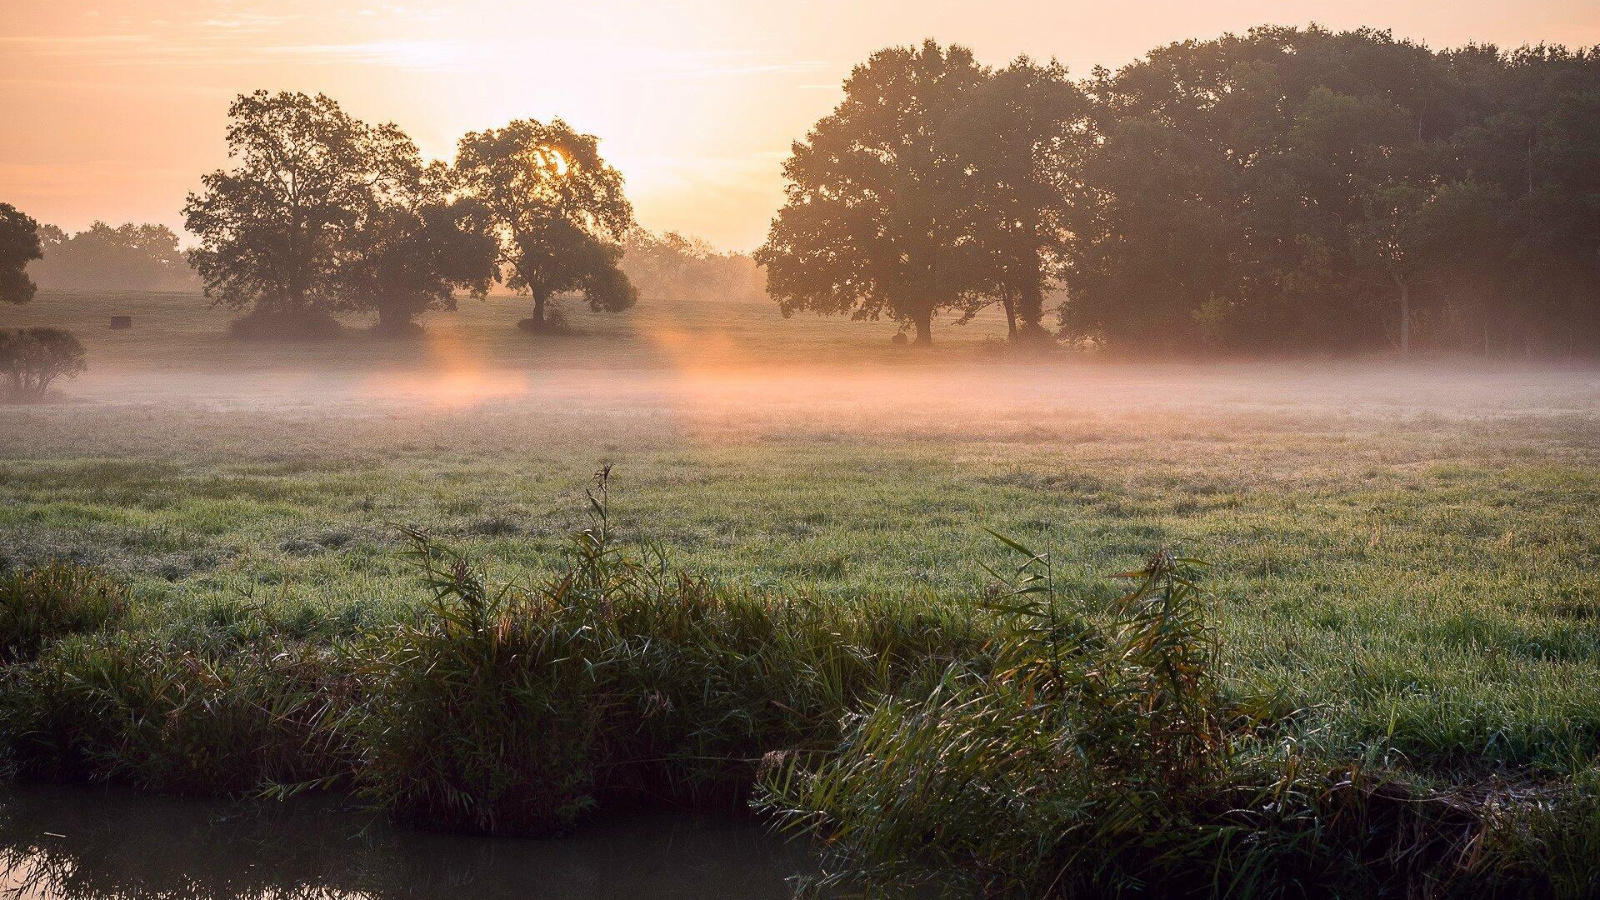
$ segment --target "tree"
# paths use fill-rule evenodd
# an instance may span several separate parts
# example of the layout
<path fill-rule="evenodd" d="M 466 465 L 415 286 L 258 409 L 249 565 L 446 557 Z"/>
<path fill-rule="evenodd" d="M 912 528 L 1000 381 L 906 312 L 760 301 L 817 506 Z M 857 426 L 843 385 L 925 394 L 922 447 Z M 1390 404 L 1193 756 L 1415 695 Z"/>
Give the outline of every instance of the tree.
<path fill-rule="evenodd" d="M 1069 194 L 1085 145 L 1086 100 L 1058 63 L 1040 65 L 1022 56 L 977 88 L 968 103 L 957 112 L 949 126 L 949 146 L 963 168 L 970 200 L 955 207 L 967 216 L 980 276 L 968 315 L 997 298 L 1006 312 L 1009 336 L 1015 341 L 1047 337 L 1041 322 L 1044 297 L 1066 255 Z"/>
<path fill-rule="evenodd" d="M 195 287 L 194 275 L 179 248 L 179 237 L 165 225 L 128 223 L 114 227 L 97 220 L 89 229 L 70 236 L 51 226 L 41 226 L 44 259 L 32 269 L 35 280 L 44 286 L 72 290 L 189 290 Z"/>
<path fill-rule="evenodd" d="M 796 142 L 784 167 L 786 199 L 755 259 L 768 269 L 768 288 L 786 317 L 800 310 L 870 319 L 886 316 L 915 328 L 917 345 L 932 344 L 931 321 L 937 310 L 957 307 L 978 282 L 972 238 L 958 207 L 969 199 L 963 190 L 966 177 L 953 146 L 942 137 L 953 114 L 969 101 L 988 76 L 967 48 L 926 42 L 920 47 L 894 47 L 877 52 L 845 81 L 845 98 L 833 112 L 815 124 L 804 142 Z"/>
<path fill-rule="evenodd" d="M 542 332 L 551 325 L 547 312 L 555 295 L 580 290 L 595 311 L 621 311 L 636 303 L 637 292 L 618 266 L 622 253 L 619 244 L 634 226 L 632 207 L 624 195 L 622 175 L 600 156 L 597 137 L 577 132 L 559 118 L 547 124 L 532 120 L 517 120 L 502 128 L 470 133 L 459 142 L 455 171 L 459 190 L 474 201 L 499 243 L 500 263 L 508 270 L 507 285 L 530 293 L 534 301 L 533 316 L 519 324 L 529 331 Z"/>
<path fill-rule="evenodd" d="M 0 330 L 0 372 L 7 378 L 9 398 L 18 403 L 42 397 L 54 381 L 63 377 L 74 377 L 86 368 L 84 348 L 74 335 L 64 330 L 52 328 L 29 328 L 13 330 Z"/>
<path fill-rule="evenodd" d="M 706 298 L 744 302 L 768 301 L 764 273 L 747 253 L 720 252 L 703 240 L 668 231 L 657 235 L 643 229 L 634 229 L 625 242 L 621 268 L 645 297 L 677 300 Z"/>
<path fill-rule="evenodd" d="M 0 203 L 0 302 L 20 304 L 30 301 L 35 295 L 37 287 L 27 274 L 28 262 L 42 258 L 38 224 L 33 219 L 9 204 Z"/>
<path fill-rule="evenodd" d="M 419 331 L 413 319 L 429 309 L 455 310 L 455 290 L 464 288 L 479 297 L 485 296 L 496 274 L 497 244 L 481 210 L 471 201 L 450 201 L 448 171 L 440 164 L 434 164 L 375 209 L 360 228 L 351 234 L 342 247 L 344 260 L 337 277 L 341 308 L 378 311 L 377 333 L 396 335 Z"/>
<path fill-rule="evenodd" d="M 260 91 L 238 97 L 230 107 L 227 139 L 235 167 L 205 175 L 203 192 L 189 195 L 185 208 L 186 226 L 202 243 L 189 257 L 214 302 L 238 309 L 246 308 L 296 326 L 321 321 L 336 304 L 347 240 L 367 223 L 386 195 L 416 176 L 421 161 L 414 145 L 395 125 L 370 126 L 344 113 L 335 101 L 325 96 Z"/>

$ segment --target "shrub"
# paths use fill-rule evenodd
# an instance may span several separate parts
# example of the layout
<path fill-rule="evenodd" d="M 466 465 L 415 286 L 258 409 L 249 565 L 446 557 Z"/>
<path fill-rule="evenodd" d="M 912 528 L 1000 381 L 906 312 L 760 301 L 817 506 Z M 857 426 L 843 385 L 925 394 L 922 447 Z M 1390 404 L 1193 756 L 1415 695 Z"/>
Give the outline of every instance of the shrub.
<path fill-rule="evenodd" d="M 75 336 L 65 330 L 53 328 L 28 328 L 12 330 L 0 330 L 0 373 L 7 379 L 9 399 L 19 402 L 40 399 L 57 379 L 74 377 L 86 369 L 86 352 Z"/>
<path fill-rule="evenodd" d="M 0 664 L 34 659 L 45 645 L 67 635 L 98 630 L 121 618 L 127 610 L 127 590 L 125 585 L 98 570 L 62 561 L 53 561 L 37 568 L 17 569 L 0 576 Z"/>

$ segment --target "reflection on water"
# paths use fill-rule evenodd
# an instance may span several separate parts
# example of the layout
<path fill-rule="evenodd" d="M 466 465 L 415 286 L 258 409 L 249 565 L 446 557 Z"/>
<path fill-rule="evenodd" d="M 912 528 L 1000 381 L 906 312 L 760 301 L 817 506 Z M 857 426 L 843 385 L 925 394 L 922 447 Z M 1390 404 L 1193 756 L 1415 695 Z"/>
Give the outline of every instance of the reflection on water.
<path fill-rule="evenodd" d="M 168 900 L 451 898 L 699 898 L 703 900 L 759 900 L 790 897 L 785 878 L 806 869 L 811 857 L 804 847 L 774 839 L 754 823 L 651 813 L 591 827 L 563 841 L 473 838 L 397 829 L 339 800 L 323 798 L 289 804 L 251 804 L 155 797 L 96 788 L 27 788 L 7 788 L 0 796 L 0 882 L 6 898 Z"/>

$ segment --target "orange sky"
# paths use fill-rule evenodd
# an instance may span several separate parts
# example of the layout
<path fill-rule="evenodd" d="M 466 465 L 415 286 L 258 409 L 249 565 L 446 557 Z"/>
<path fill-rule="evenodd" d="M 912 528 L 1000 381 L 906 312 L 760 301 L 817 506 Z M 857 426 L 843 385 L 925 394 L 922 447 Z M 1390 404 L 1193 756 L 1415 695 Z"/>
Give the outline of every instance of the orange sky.
<path fill-rule="evenodd" d="M 42 220 L 76 230 L 96 219 L 154 221 L 180 227 L 182 196 L 224 160 L 224 112 L 232 94 L 258 88 L 328 92 L 360 118 L 397 121 L 430 156 L 449 156 L 460 133 L 522 117 L 561 116 L 602 138 L 602 151 L 624 172 L 643 225 L 698 234 L 724 247 L 746 249 L 758 244 L 781 195 L 779 167 L 790 142 L 836 103 L 848 68 L 878 47 L 930 37 L 968 44 L 985 62 L 999 63 L 1021 52 L 1060 59 L 1080 76 L 1096 63 L 1116 67 L 1160 43 L 1271 23 L 1382 26 L 1437 47 L 1469 42 L 1600 44 L 1600 1 L 1576 0 L 1157 0 L 1148 3 L 1069 0 L 887 0 L 781 3 L 770 0 L 588 0 L 516 3 L 504 0 L 0 0 L 0 197 Z"/>

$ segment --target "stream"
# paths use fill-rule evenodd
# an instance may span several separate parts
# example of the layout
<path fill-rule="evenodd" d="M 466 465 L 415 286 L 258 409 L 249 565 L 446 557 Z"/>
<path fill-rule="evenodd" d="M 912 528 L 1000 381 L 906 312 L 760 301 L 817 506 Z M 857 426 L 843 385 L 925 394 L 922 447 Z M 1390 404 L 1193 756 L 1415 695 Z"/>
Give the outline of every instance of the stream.
<path fill-rule="evenodd" d="M 815 867 L 813 853 L 801 842 L 786 842 L 755 821 L 668 812 L 630 814 L 584 828 L 570 837 L 555 840 L 469 837 L 398 828 L 341 797 L 318 797 L 281 804 L 162 797 L 109 788 L 16 786 L 0 790 L 0 898 L 23 900 L 279 900 L 347 900 L 389 898 L 521 898 L 775 900 L 792 896 L 787 879 Z"/>

